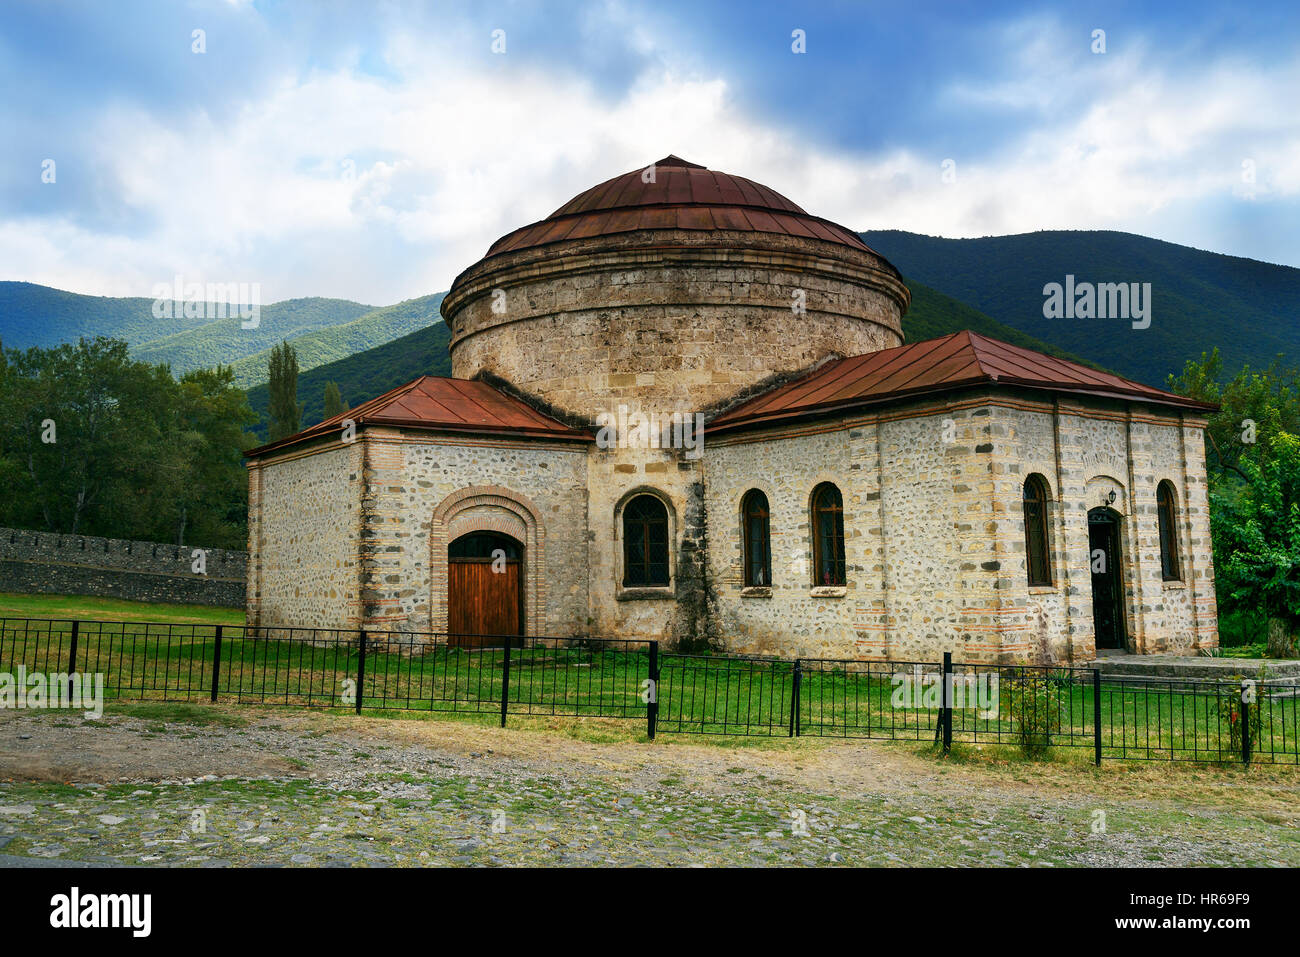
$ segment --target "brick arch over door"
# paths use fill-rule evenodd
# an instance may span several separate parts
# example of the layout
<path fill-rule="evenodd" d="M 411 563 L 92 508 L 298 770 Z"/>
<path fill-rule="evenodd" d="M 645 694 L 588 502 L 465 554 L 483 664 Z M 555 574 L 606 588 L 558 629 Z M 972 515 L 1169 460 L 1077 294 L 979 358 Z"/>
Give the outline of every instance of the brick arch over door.
<path fill-rule="evenodd" d="M 456 539 L 472 532 L 489 531 L 507 534 L 523 543 L 524 634 L 529 635 L 543 634 L 547 592 L 545 570 L 545 530 L 538 510 L 528 497 L 501 486 L 471 486 L 450 494 L 434 509 L 430 529 L 430 594 L 431 628 L 436 632 L 446 632 L 448 619 L 448 545 Z"/>

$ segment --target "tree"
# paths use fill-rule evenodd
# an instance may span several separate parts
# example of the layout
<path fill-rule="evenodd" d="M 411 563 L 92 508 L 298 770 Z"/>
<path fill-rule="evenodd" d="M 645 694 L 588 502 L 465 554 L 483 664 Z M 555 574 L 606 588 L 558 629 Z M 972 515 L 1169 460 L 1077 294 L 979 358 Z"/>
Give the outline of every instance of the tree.
<path fill-rule="evenodd" d="M 323 401 L 324 409 L 323 419 L 330 419 L 347 411 L 348 407 L 343 401 L 337 383 L 333 381 L 327 381 L 324 388 L 324 397 Z"/>
<path fill-rule="evenodd" d="M 1300 620 L 1300 440 L 1300 370 L 1283 368 L 1279 358 L 1261 373 L 1246 367 L 1221 386 L 1222 361 L 1217 349 L 1197 362 L 1189 361 L 1180 376 L 1168 378 L 1171 391 L 1222 406 L 1209 417 L 1206 435 L 1212 542 L 1215 557 L 1216 591 L 1221 612 L 1241 614 L 1249 618 L 1263 617 L 1268 655 L 1278 657 L 1292 655 Z"/>
<path fill-rule="evenodd" d="M 1294 652 L 1295 639 L 1300 627 L 1300 436 L 1278 431 L 1269 438 L 1270 453 L 1257 461 L 1251 457 L 1242 458 L 1240 468 L 1246 479 L 1238 489 L 1211 492 L 1211 517 L 1218 574 L 1224 582 L 1230 606 L 1263 609 L 1267 623 L 1267 654 L 1273 657 L 1290 657 Z"/>
<path fill-rule="evenodd" d="M 251 435 L 244 430 L 258 420 L 248 405 L 246 394 L 234 385 L 233 367 L 220 365 L 213 369 L 200 369 L 184 374 L 179 383 L 178 431 L 186 440 L 182 480 L 178 485 L 175 502 L 175 540 L 178 545 L 184 544 L 188 525 L 191 540 L 206 543 L 235 541 L 242 543 L 246 537 L 247 475 L 241 453 L 253 444 Z"/>
<path fill-rule="evenodd" d="M 199 370 L 176 382 L 167 366 L 131 361 L 124 341 L 99 338 L 43 349 L 0 351 L 0 471 L 0 523 L 64 533 L 183 542 L 189 528 L 209 545 L 239 546 L 246 538 L 246 474 L 240 452 L 252 443 L 242 428 L 255 420 L 242 391 L 233 387 L 231 370 Z"/>
<path fill-rule="evenodd" d="M 1206 433 L 1210 448 L 1206 463 L 1212 473 L 1227 471 L 1244 478 L 1239 466 L 1242 457 L 1250 453 L 1268 454 L 1270 437 L 1280 431 L 1300 435 L 1300 368 L 1284 369 L 1279 356 L 1265 371 L 1253 371 L 1246 365 L 1226 385 L 1219 385 L 1223 370 L 1220 352 L 1215 348 L 1211 354 L 1202 353 L 1201 362 L 1187 361 L 1181 375 L 1168 377 L 1168 389 L 1181 395 L 1221 406 L 1221 411 L 1211 415 Z"/>
<path fill-rule="evenodd" d="M 274 442 L 299 432 L 303 406 L 297 400 L 298 365 L 295 348 L 283 340 L 279 345 L 273 346 L 268 365 L 269 416 L 270 420 L 268 436 L 270 442 Z"/>

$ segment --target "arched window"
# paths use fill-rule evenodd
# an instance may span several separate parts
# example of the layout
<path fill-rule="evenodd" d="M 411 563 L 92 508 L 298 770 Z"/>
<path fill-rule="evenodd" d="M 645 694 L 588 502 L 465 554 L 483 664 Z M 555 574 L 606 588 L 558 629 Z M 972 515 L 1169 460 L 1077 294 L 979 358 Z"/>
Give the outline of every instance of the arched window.
<path fill-rule="evenodd" d="M 1172 484 L 1167 480 L 1159 483 L 1157 493 L 1158 519 L 1163 581 L 1179 580 L 1181 576 L 1179 563 L 1176 512 L 1176 494 Z"/>
<path fill-rule="evenodd" d="M 764 493 L 756 489 L 746 492 L 742 503 L 744 568 L 744 586 L 751 587 L 771 586 L 770 527 L 770 517 L 768 501 Z"/>
<path fill-rule="evenodd" d="M 1025 480 L 1023 492 L 1023 512 L 1025 535 L 1028 584 L 1032 586 L 1044 586 L 1053 584 L 1049 548 L 1048 523 L 1048 487 L 1045 479 L 1040 474 L 1031 474 Z"/>
<path fill-rule="evenodd" d="M 814 584 L 820 586 L 837 586 L 846 585 L 843 514 L 842 498 L 838 487 L 826 482 L 813 490 L 812 503 L 814 562 Z"/>
<path fill-rule="evenodd" d="M 623 511 L 624 555 L 624 585 L 629 587 L 669 586 L 668 520 L 666 508 L 659 499 L 651 495 L 638 495 L 628 502 Z"/>

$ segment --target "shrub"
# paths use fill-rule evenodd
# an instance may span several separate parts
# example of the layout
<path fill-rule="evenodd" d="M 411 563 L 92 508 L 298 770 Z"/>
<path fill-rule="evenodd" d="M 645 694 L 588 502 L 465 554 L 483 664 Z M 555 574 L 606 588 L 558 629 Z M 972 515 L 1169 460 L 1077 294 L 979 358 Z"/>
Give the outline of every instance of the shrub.
<path fill-rule="evenodd" d="M 1008 715 L 1014 724 L 1020 747 L 1029 757 L 1045 754 L 1051 743 L 1051 735 L 1060 731 L 1063 719 L 1060 679 L 1047 672 L 1016 669 L 1000 681 L 999 694 L 999 709 Z"/>

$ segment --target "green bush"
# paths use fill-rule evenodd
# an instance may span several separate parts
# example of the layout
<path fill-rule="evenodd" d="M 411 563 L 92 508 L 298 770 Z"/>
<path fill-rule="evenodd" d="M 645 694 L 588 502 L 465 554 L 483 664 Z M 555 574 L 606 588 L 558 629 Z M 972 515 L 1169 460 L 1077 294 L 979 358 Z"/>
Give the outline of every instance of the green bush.
<path fill-rule="evenodd" d="M 1061 680 L 1050 673 L 1017 669 L 999 681 L 999 710 L 1013 722 L 1020 746 L 1026 755 L 1037 756 L 1044 754 L 1051 745 L 1051 734 L 1060 732 L 1065 714 L 1061 698 Z"/>

